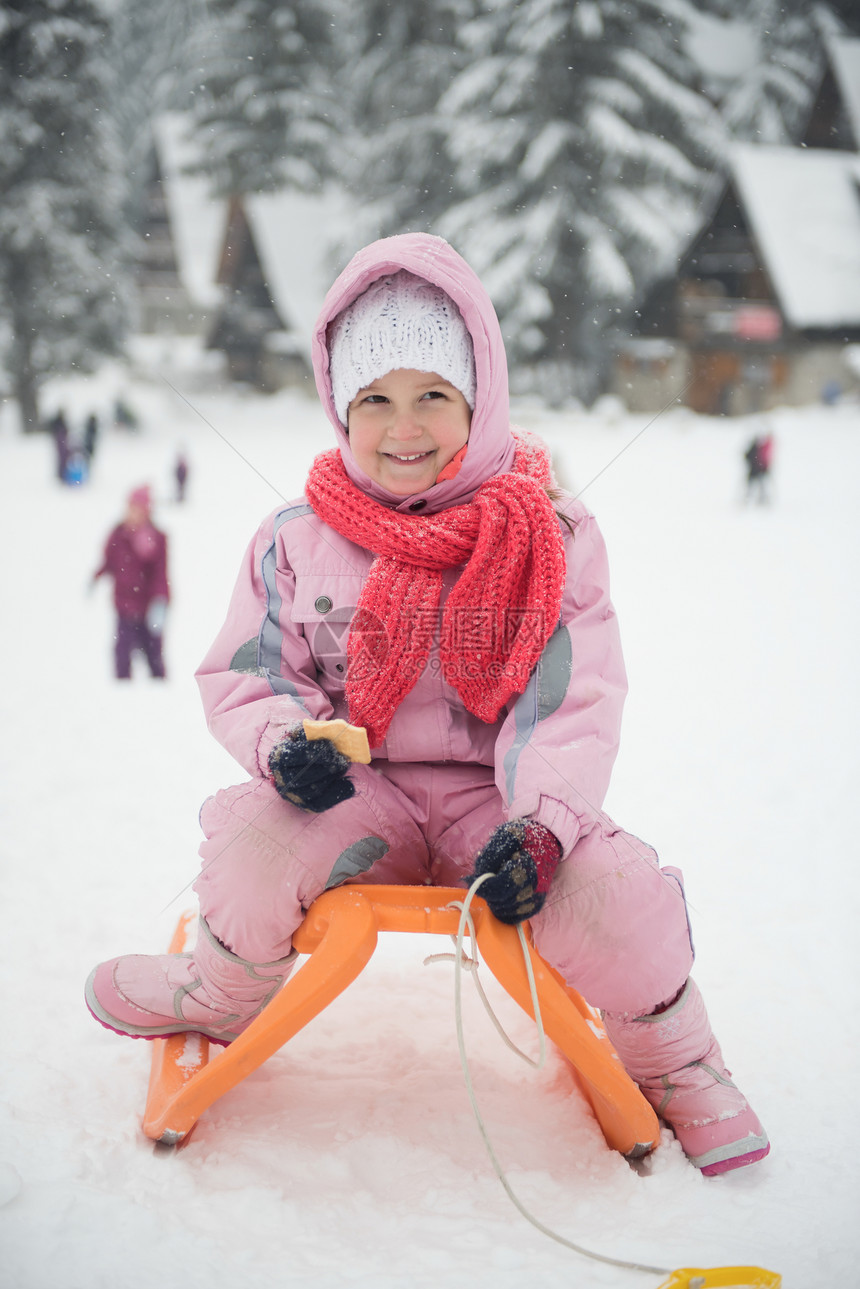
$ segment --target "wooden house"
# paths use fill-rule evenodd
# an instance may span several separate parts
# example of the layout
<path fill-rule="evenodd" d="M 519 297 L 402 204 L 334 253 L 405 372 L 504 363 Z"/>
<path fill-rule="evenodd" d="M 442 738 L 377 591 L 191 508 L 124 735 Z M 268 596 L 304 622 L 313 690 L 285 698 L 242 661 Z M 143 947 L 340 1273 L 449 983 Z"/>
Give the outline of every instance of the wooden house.
<path fill-rule="evenodd" d="M 340 207 L 336 197 L 283 193 L 238 195 L 230 201 L 225 233 L 221 245 L 216 278 L 223 295 L 208 336 L 208 347 L 223 351 L 230 377 L 265 392 L 311 382 L 310 346 L 312 329 L 333 271 L 327 262 L 328 234 Z"/>
<path fill-rule="evenodd" d="M 223 351 L 230 379 L 264 391 L 275 389 L 281 383 L 270 369 L 269 352 L 270 336 L 287 334 L 287 324 L 276 308 L 266 281 L 259 253 L 246 211 L 246 203 L 237 196 L 229 201 L 225 233 L 217 268 L 216 281 L 223 289 L 223 295 L 207 338 L 207 348 Z"/>
<path fill-rule="evenodd" d="M 184 329 L 184 322 L 191 310 L 191 304 L 179 275 L 173 231 L 167 202 L 163 172 L 158 150 L 154 145 L 149 155 L 139 211 L 138 246 L 135 268 L 136 304 L 135 330 L 142 333 Z"/>
<path fill-rule="evenodd" d="M 137 307 L 136 330 L 144 334 L 201 334 L 221 295 L 216 283 L 217 249 L 223 233 L 225 203 L 211 196 L 205 176 L 193 173 L 190 168 L 200 156 L 186 118 L 178 114 L 167 114 L 154 121 L 151 148 L 137 232 L 139 247 L 135 279 Z"/>
<path fill-rule="evenodd" d="M 860 152 L 860 40 L 840 40 L 831 43 L 827 69 L 807 126 L 807 144 L 795 148 L 737 144 L 728 149 L 726 185 L 712 215 L 685 252 L 674 277 L 657 285 L 644 304 L 638 333 L 620 347 L 615 370 L 615 390 L 631 410 L 656 411 L 676 397 L 700 413 L 741 414 L 780 404 L 800 405 L 830 397 L 857 381 L 847 362 L 847 347 L 860 342 Z"/>

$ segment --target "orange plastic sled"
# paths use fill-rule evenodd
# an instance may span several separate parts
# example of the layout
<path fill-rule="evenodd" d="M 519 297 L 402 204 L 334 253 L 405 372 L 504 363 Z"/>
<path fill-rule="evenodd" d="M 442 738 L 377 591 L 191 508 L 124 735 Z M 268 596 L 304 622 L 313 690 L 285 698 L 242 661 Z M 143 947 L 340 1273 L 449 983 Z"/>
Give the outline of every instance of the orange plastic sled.
<path fill-rule="evenodd" d="M 206 1108 L 262 1064 L 341 993 L 358 976 L 373 954 L 379 931 L 457 935 L 460 911 L 450 906 L 465 896 L 460 889 L 401 886 L 346 885 L 323 893 L 312 905 L 292 942 L 297 951 L 310 957 L 242 1034 L 209 1063 L 209 1042 L 197 1033 L 182 1034 L 153 1041 L 152 1069 L 143 1124 L 146 1136 L 171 1146 L 183 1141 Z M 607 1037 L 598 1014 L 528 944 L 545 1032 L 572 1064 L 609 1146 L 632 1158 L 649 1152 L 659 1141 L 659 1127 L 653 1110 L 624 1070 Z M 470 905 L 478 951 L 501 985 L 530 1016 L 534 1016 L 526 966 L 516 928 L 499 923 L 479 896 Z M 181 919 L 169 951 L 182 952 L 190 914 Z"/>

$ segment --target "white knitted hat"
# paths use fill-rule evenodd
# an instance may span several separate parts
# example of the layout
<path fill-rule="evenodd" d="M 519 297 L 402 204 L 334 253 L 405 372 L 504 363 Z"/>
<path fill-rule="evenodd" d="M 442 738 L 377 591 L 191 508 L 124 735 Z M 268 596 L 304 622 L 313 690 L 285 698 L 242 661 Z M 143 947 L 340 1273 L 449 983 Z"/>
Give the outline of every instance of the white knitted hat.
<path fill-rule="evenodd" d="M 476 383 L 473 343 L 458 308 L 443 290 L 403 269 L 377 280 L 334 319 L 329 340 L 329 365 L 334 405 L 339 420 L 346 427 L 349 404 L 360 390 L 392 370 L 406 369 L 437 373 L 462 393 L 470 408 L 474 408 Z"/>

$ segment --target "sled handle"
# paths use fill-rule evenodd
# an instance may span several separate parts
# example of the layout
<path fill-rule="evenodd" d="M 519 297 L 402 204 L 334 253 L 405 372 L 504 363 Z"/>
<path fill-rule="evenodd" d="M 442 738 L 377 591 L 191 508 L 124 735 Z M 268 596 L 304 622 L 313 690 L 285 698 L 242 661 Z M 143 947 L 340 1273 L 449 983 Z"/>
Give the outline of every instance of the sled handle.
<path fill-rule="evenodd" d="M 746 1266 L 736 1266 L 710 1269 L 690 1268 L 676 1270 L 658 1289 L 760 1289 L 780 1289 L 782 1278 L 780 1274 L 761 1268 Z"/>

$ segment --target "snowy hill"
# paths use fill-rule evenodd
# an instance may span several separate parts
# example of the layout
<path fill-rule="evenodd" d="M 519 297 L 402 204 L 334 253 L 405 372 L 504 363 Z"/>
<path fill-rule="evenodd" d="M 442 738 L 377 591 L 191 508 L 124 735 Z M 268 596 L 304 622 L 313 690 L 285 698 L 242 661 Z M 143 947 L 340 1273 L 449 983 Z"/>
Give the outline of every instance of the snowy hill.
<path fill-rule="evenodd" d="M 656 1286 L 660 1277 L 589 1262 L 540 1234 L 515 1211 L 492 1171 L 468 1104 L 455 1042 L 451 965 L 421 965 L 435 940 L 387 937 L 359 981 L 273 1059 L 204 1115 L 185 1149 L 164 1155 L 140 1134 L 150 1049 L 101 1030 L 84 1009 L 82 983 L 94 962 L 123 951 L 161 952 L 192 895 L 201 800 L 243 774 L 207 735 L 191 675 L 220 624 L 244 547 L 264 513 L 300 491 L 310 458 L 330 442 L 318 407 L 295 393 L 265 400 L 225 390 L 173 356 L 169 385 L 113 372 L 48 393 L 78 426 L 90 408 L 106 409 L 119 387 L 142 416 L 139 434 L 105 429 L 89 484 L 72 490 L 54 481 L 49 440 L 20 436 L 0 418 L 5 669 L 1 700 L 3 932 L 0 958 L 5 1006 L 0 1193 L 3 1284 L 18 1289 L 273 1289 L 343 1289 L 495 1289 Z M 769 508 L 741 505 L 741 453 L 753 423 L 708 421 L 676 409 L 651 425 L 612 411 L 549 413 L 523 405 L 517 419 L 550 441 L 565 480 L 596 512 L 607 539 L 631 682 L 624 739 L 607 810 L 685 871 L 698 951 L 696 972 L 729 1063 L 771 1133 L 773 1152 L 761 1165 L 722 1178 L 702 1179 L 668 1134 L 653 1157 L 635 1170 L 607 1148 L 559 1055 L 535 1073 L 504 1047 L 469 990 L 465 999 L 466 1038 L 479 1103 L 514 1192 L 546 1226 L 599 1252 L 668 1268 L 752 1263 L 783 1273 L 785 1289 L 816 1289 L 857 1283 L 858 992 L 858 642 L 860 411 L 856 406 L 776 412 L 775 497 Z M 167 627 L 168 682 L 110 679 L 111 614 L 105 586 L 88 596 L 86 586 L 129 487 L 149 480 L 158 498 L 157 518 L 170 536 L 174 601 Z M 515 1039 L 533 1053 L 535 1034 L 484 973 L 486 986 Z M 188 501 L 172 502 L 171 466 L 180 441 L 192 461 Z"/>

